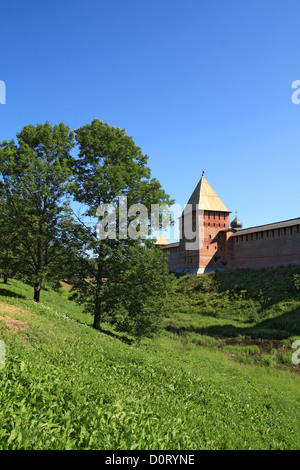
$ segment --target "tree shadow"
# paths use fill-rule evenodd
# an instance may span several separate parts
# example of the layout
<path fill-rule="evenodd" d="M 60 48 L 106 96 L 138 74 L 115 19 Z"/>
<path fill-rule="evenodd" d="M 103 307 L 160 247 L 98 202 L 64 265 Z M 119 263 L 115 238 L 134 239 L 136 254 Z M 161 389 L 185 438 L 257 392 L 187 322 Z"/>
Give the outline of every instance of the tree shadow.
<path fill-rule="evenodd" d="M 2 288 L 0 286 L 0 296 L 2 297 L 6 297 L 19 298 L 26 299 L 27 297 L 23 295 L 16 293 L 8 289 Z"/>
<path fill-rule="evenodd" d="M 188 327 L 180 326 L 168 325 L 164 327 L 164 331 L 165 330 L 179 336 L 183 336 L 186 334 L 184 333 L 189 333 L 206 334 L 206 328 L 204 327 L 200 328 Z"/>
<path fill-rule="evenodd" d="M 226 275 L 223 273 L 215 273 L 213 277 L 217 284 L 217 289 L 220 293 L 230 291 L 229 296 L 234 296 L 243 290 L 245 299 L 259 300 L 265 307 L 269 307 L 281 301 L 289 299 L 300 299 L 300 293 L 294 285 L 293 275 L 299 274 L 300 266 L 293 266 L 285 267 L 283 266 L 278 268 L 261 268 L 256 270 L 250 269 L 244 269 L 230 270 L 226 271 Z"/>
<path fill-rule="evenodd" d="M 98 331 L 100 332 L 117 339 L 129 345 L 132 345 L 134 342 L 134 340 L 127 337 L 114 331 L 112 331 L 105 329 L 102 328 Z"/>
<path fill-rule="evenodd" d="M 165 329 L 175 334 L 183 336 L 186 333 L 197 333 L 202 335 L 222 337 L 233 337 L 244 336 L 253 339 L 284 340 L 292 336 L 300 335 L 300 308 L 297 308 L 276 317 L 264 320 L 251 327 L 237 327 L 231 324 L 219 325 L 213 325 L 206 327 L 199 328 L 187 327 L 178 327 L 171 325 L 166 326 Z"/>
<path fill-rule="evenodd" d="M 253 326 L 247 327 L 239 327 L 232 325 L 229 323 L 225 325 L 213 325 L 201 328 L 192 328 L 168 326 L 165 329 L 175 334 L 182 335 L 186 333 L 196 333 L 209 336 L 226 337 L 231 337 L 244 336 L 248 338 L 255 339 L 282 340 L 292 336 L 296 336 L 300 335 L 300 308 L 295 309 L 273 318 L 269 318 L 260 322 Z"/>

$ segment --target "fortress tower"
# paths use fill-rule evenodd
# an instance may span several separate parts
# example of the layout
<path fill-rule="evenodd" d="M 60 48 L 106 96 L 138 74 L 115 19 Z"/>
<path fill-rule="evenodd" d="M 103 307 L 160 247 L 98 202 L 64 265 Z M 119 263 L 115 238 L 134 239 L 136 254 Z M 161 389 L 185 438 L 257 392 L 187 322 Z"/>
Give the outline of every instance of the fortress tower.
<path fill-rule="evenodd" d="M 179 259 L 179 269 L 187 269 L 191 272 L 198 274 L 224 268 L 218 240 L 218 234 L 220 230 L 224 230 L 229 228 L 229 216 L 230 212 L 226 207 L 217 194 L 202 175 L 202 176 L 195 189 L 189 199 L 186 207 L 181 217 L 180 226 Z"/>
<path fill-rule="evenodd" d="M 176 243 L 169 243 L 165 237 L 161 237 L 157 242 L 169 255 L 169 271 L 174 272 L 182 272 L 200 274 L 212 272 L 217 270 L 230 269 L 272 267 L 292 265 L 300 265 L 300 218 L 244 229 L 242 223 L 237 217 L 230 223 L 229 219 L 230 213 L 219 197 L 202 175 L 185 208 L 179 220 L 180 240 Z"/>

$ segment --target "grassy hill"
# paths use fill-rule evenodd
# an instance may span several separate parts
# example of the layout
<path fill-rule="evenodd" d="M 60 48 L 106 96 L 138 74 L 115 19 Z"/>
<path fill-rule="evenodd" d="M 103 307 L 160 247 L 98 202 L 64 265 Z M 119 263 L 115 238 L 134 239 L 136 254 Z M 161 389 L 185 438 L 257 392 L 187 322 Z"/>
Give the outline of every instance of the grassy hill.
<path fill-rule="evenodd" d="M 158 450 L 203 449 L 299 449 L 300 413 L 300 366 L 291 364 L 291 342 L 300 336 L 300 303 L 297 277 L 300 269 L 282 268 L 276 271 L 270 270 L 220 273 L 201 277 L 185 276 L 174 280 L 174 288 L 162 332 L 158 338 L 143 340 L 139 347 L 132 338 L 116 332 L 107 324 L 101 334 L 90 327 L 93 319 L 83 314 L 80 307 L 68 300 L 68 287 L 65 283 L 59 293 L 49 290 L 42 292 L 39 306 L 32 301 L 32 288 L 16 280 L 10 280 L 8 285 L 0 284 L 0 338 L 6 344 L 6 362 L 0 369 L 0 449 L 154 449 Z"/>

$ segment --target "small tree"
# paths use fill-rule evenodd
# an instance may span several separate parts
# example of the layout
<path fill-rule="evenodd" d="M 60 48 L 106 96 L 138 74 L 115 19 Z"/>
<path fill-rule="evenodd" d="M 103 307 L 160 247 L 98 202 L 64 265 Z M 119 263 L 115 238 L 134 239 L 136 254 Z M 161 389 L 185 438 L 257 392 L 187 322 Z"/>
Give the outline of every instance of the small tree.
<path fill-rule="evenodd" d="M 119 251 L 112 264 L 112 273 L 107 282 L 106 291 L 106 300 L 105 304 L 107 313 L 110 320 L 119 330 L 129 332 L 140 340 L 143 336 L 150 337 L 159 331 L 166 307 L 167 298 L 170 288 L 170 276 L 167 267 L 166 256 L 161 249 L 155 249 L 151 246 L 135 244 L 127 248 Z"/>

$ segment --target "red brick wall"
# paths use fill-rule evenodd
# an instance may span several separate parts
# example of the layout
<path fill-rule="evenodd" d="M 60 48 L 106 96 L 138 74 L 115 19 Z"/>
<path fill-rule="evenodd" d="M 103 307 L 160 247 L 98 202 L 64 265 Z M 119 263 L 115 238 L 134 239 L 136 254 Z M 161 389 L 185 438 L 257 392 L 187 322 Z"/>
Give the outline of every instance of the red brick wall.
<path fill-rule="evenodd" d="M 224 268 L 222 261 L 222 254 L 219 249 L 219 231 L 229 228 L 229 213 L 210 211 L 194 211 L 190 214 L 182 217 L 181 233 L 178 255 L 178 269 L 183 269 L 204 270 L 207 268 Z M 198 237 L 198 242 L 194 242 L 194 246 L 192 246 L 193 241 L 188 237 L 184 235 L 188 234 L 182 230 L 183 224 L 188 224 L 184 226 L 189 227 L 194 233 L 197 229 L 200 234 Z M 174 258 L 169 258 L 173 266 L 176 262 Z"/>
<path fill-rule="evenodd" d="M 220 243 L 221 238 L 220 231 L 223 230 L 228 229 L 229 225 L 229 213 L 222 212 L 204 211 L 204 236 L 203 245 L 200 249 L 200 262 L 199 267 L 202 269 L 210 268 L 211 269 L 216 268 L 214 269 L 224 268 L 224 265 L 222 263 L 222 247 Z"/>
<path fill-rule="evenodd" d="M 194 212 L 188 216 L 194 232 L 196 228 L 202 232 L 203 236 L 199 244 L 192 249 L 187 250 L 188 244 L 192 242 L 182 236 L 178 247 L 164 247 L 169 253 L 169 270 L 175 272 L 179 270 L 190 270 L 194 272 L 204 272 L 208 270 L 250 268 L 275 267 L 283 265 L 300 265 L 300 225 L 254 232 L 249 234 L 243 233 L 243 231 L 234 233 L 229 227 L 229 213 L 210 212 L 198 213 Z"/>
<path fill-rule="evenodd" d="M 293 265 L 300 264 L 300 225 L 277 229 L 267 230 L 246 235 L 241 233 L 234 236 L 230 237 L 228 242 L 231 253 L 227 267 L 232 269 L 243 268 L 250 268 L 275 267 L 283 265 Z"/>
<path fill-rule="evenodd" d="M 168 248 L 167 246 L 163 248 L 166 253 L 167 251 L 168 257 L 168 267 L 170 272 L 176 272 L 179 268 L 180 270 L 179 259 L 179 247 L 172 247 Z"/>

